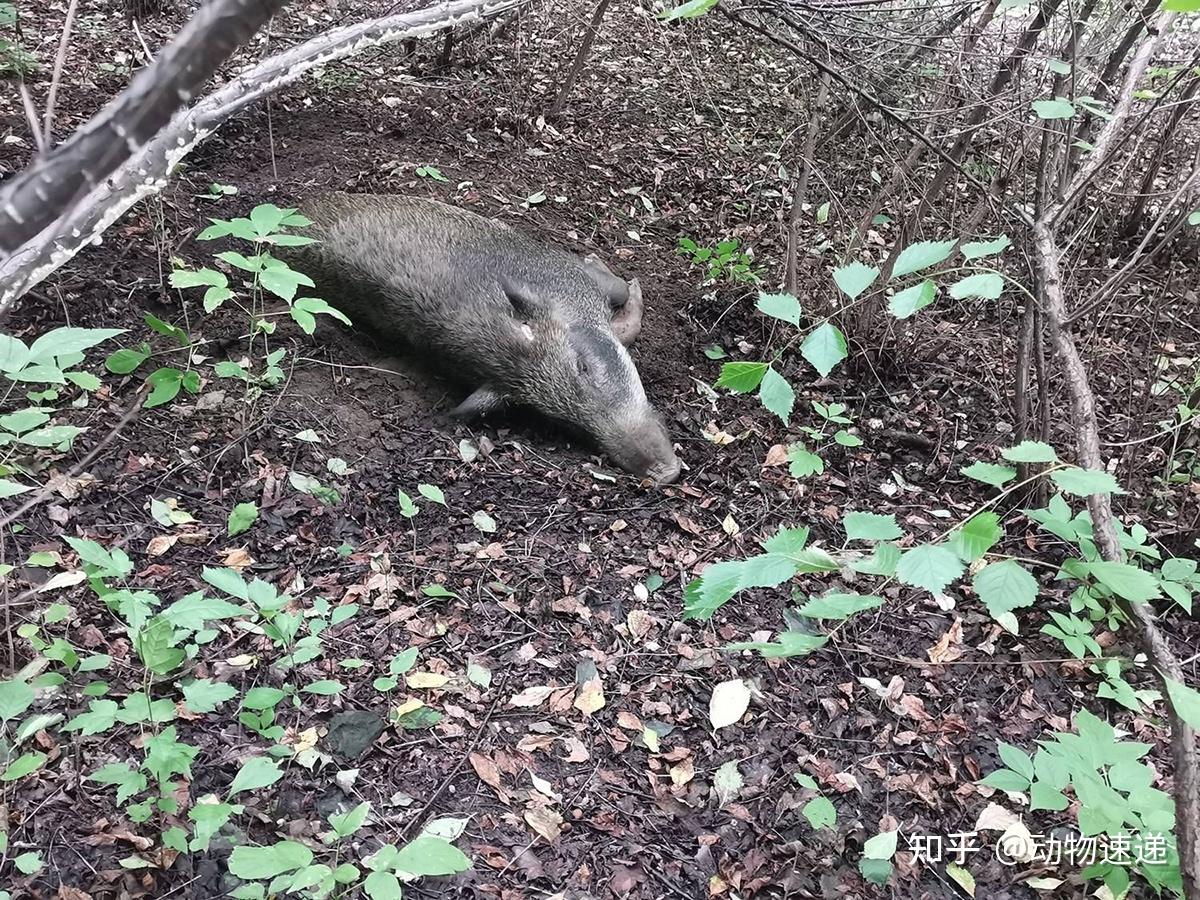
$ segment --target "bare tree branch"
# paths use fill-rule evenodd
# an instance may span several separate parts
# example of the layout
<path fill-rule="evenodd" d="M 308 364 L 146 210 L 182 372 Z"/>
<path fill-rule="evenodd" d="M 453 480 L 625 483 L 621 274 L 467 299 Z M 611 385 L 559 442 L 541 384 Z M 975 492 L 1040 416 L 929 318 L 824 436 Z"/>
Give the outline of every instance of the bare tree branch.
<path fill-rule="evenodd" d="M 70 260 L 82 247 L 99 237 L 107 227 L 138 201 L 161 190 L 175 166 L 232 115 L 322 65 L 375 46 L 430 34 L 455 25 L 477 21 L 518 7 L 526 0 L 456 0 L 424 9 L 355 24 L 331 31 L 268 59 L 239 76 L 183 114 L 115 172 L 108 180 L 92 189 L 78 204 L 0 263 L 0 316 L 5 315 L 18 297 Z"/>
<path fill-rule="evenodd" d="M 168 47 L 135 76 L 128 88 L 66 142 L 0 187 L 0 251 L 12 251 L 54 221 L 83 190 L 93 189 L 122 162 L 135 154 L 167 124 L 173 114 L 190 100 L 226 59 L 284 4 L 285 0 L 213 0 L 201 6 Z"/>

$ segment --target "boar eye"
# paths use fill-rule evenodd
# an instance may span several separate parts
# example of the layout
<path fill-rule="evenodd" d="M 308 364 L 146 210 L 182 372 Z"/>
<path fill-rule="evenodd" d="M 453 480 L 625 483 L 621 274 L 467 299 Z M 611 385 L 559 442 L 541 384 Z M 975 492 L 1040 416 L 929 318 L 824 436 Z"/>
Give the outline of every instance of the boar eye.
<path fill-rule="evenodd" d="M 587 376 L 589 372 L 589 368 L 585 360 L 581 356 L 577 356 L 575 362 L 576 372 L 581 376 Z"/>

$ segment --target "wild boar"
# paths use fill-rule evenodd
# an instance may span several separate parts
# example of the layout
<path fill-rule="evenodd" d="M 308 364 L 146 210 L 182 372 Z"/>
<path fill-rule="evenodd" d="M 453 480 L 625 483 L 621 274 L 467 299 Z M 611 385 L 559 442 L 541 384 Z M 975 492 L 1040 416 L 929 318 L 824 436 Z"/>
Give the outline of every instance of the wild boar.
<path fill-rule="evenodd" d="M 593 255 L 585 257 L 534 239 L 507 225 L 440 202 L 409 197 L 334 193 L 301 204 L 301 212 L 314 222 L 306 234 L 319 242 L 291 252 L 295 265 L 315 279 L 318 294 L 363 327 L 420 355 L 473 391 L 451 414 L 468 420 L 511 404 L 523 405 L 585 434 L 621 468 L 658 483 L 673 482 L 682 467 L 660 416 L 649 402 L 627 348 L 640 332 L 643 303 L 638 280 L 624 281 Z"/>

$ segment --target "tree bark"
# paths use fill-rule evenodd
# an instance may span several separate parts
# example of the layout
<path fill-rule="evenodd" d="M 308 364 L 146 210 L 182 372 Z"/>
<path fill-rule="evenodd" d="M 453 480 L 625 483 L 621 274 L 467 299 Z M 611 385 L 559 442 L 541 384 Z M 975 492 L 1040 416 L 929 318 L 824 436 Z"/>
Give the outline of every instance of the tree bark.
<path fill-rule="evenodd" d="M 547 114 L 547 118 L 554 119 L 560 115 L 577 78 L 587 60 L 603 19 L 611 0 L 599 0 L 567 75 Z"/>

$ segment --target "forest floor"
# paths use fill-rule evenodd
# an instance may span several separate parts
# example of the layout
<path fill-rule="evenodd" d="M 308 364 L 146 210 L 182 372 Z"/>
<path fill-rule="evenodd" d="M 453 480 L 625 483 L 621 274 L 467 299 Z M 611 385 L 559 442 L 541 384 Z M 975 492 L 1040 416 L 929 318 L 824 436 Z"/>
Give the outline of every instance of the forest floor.
<path fill-rule="evenodd" d="M 846 403 L 863 446 L 832 451 L 823 476 L 797 481 L 778 457 L 790 431 L 752 400 L 711 391 L 720 367 L 706 348 L 749 359 L 780 343 L 745 284 L 711 284 L 676 248 L 681 236 L 709 246 L 734 236 L 751 248 L 767 284 L 781 271 L 786 196 L 808 89 L 785 56 L 725 27 L 665 28 L 634 5 L 616 4 L 561 120 L 542 120 L 588 10 L 537 7 L 496 40 L 469 39 L 438 72 L 436 39 L 420 44 L 415 61 L 395 47 L 337 64 L 230 123 L 193 153 L 164 194 L 139 207 L 26 300 L 6 329 L 28 340 L 56 324 L 129 329 L 119 343 L 169 345 L 142 324 L 145 311 L 188 328 L 204 357 L 238 356 L 242 321 L 230 306 L 211 316 L 164 282 L 173 257 L 204 266 L 214 246 L 193 240 L 209 218 L 244 215 L 259 202 L 288 206 L 321 189 L 410 193 L 458 204 L 607 260 L 623 276 L 640 278 L 649 308 L 634 352 L 649 398 L 664 412 L 687 469 L 676 486 L 647 488 L 531 416 L 469 429 L 445 417 L 462 392 L 415 372 L 381 372 L 383 351 L 333 328 L 311 338 L 282 323 L 272 345 L 286 348 L 284 384 L 252 403 L 203 363 L 200 394 L 137 415 L 99 457 L 26 518 L 5 549 L 10 562 L 49 552 L 56 565 L 17 565 L 5 590 L 26 593 L 75 563 L 63 534 L 124 548 L 136 565 L 132 582 L 170 600 L 202 587 L 202 568 L 231 566 L 311 605 L 317 597 L 360 610 L 326 634 L 324 656 L 303 666 L 302 678 L 341 681 L 343 689 L 280 714 L 292 745 L 317 728 L 322 762 L 291 766 L 277 785 L 243 796 L 245 840 L 316 839 L 328 812 L 367 799 L 375 813 L 355 845 L 412 835 L 429 817 L 466 819 L 459 845 L 475 864 L 466 874 L 405 887 L 412 896 L 569 897 L 956 897 L 939 867 L 915 864 L 903 841 L 891 890 L 869 886 L 856 869 L 863 840 L 890 826 L 908 836 L 970 832 L 999 793 L 976 782 L 997 767 L 997 740 L 1029 748 L 1045 731 L 1067 729 L 1095 677 L 1031 622 L 1018 638 L 1001 632 L 974 597 L 957 589 L 941 600 L 894 584 L 883 608 L 850 621 L 826 648 L 800 661 L 721 651 L 723 645 L 779 632 L 791 597 L 783 590 L 747 591 L 706 622 L 682 621 L 684 587 L 710 562 L 746 557 L 779 526 L 808 525 L 814 543 L 839 546 L 844 511 L 890 512 L 918 539 L 944 532 L 990 496 L 959 469 L 1012 443 L 1010 322 L 980 306 L 910 321 L 890 335 L 890 352 L 820 382 L 797 355 L 785 356 L 784 373 L 801 389 L 794 426 L 815 423 L 810 401 Z M 144 734 L 128 727 L 89 737 L 39 736 L 51 760 L 40 775 L 4 792 L 12 846 L 42 852 L 42 872 L 8 879 L 17 897 L 222 897 L 227 841 L 201 854 L 161 856 L 115 802 L 112 788 L 83 779 L 105 762 L 130 758 Z M 64 81 L 57 131 L 64 134 L 123 86 L 138 40 L 108 4 L 85 3 Z M 13 632 L 55 600 L 72 608 L 60 631 L 75 647 L 111 656 L 110 697 L 137 691 L 126 631 L 83 583 L 9 607 L 8 643 L 18 669 L 32 652 Z M 229 706 L 201 716 L 179 707 L 178 736 L 202 749 L 186 801 L 223 791 L 243 758 L 266 747 Z M 195 659 L 192 672 L 246 688 L 278 682 L 265 637 L 226 627 Z M 443 716 L 432 728 L 388 728 L 355 759 L 340 758 L 323 733 L 335 713 L 363 709 L 382 718 L 413 696 Z M 1144 357 L 1100 334 L 1087 341 L 1110 424 L 1147 400 Z M 1184 553 L 1198 513 L 1195 495 L 1150 510 L 1152 458 L 1130 454 L 1119 476 L 1137 490 L 1118 504 Z M 819 162 L 814 204 L 833 201 L 828 225 L 806 221 L 802 245 L 818 248 L 876 187 L 868 172 L 842 169 L 832 148 Z M 143 378 L 98 372 L 106 384 L 71 420 L 90 429 L 53 468 L 67 473 L 134 403 Z M 968 860 L 983 898 L 1032 897 L 1027 871 L 1002 865 L 986 850 Z M 708 712 L 714 686 L 741 677 L 756 686 L 749 712 L 736 725 L 713 731 Z M 830 309 L 832 254 L 802 258 L 805 311 Z M 372 684 L 410 646 L 432 687 L 379 692 Z M 325 5 L 297 5 L 275 24 L 271 46 L 326 28 Z M 22 20 L 26 39 L 50 60 L 65 4 L 51 3 Z M 809 774 L 837 808 L 836 826 L 814 831 L 800 810 L 812 794 L 793 777 Z M 1160 767 L 1170 760 L 1160 727 L 1113 707 L 1112 720 L 1149 744 Z M 240 502 L 257 502 L 260 517 L 249 531 L 230 538 L 224 523 Z M 1009 535 L 1026 553 L 1056 558 L 1054 539 L 1023 528 Z M 313 475 L 340 495 L 328 504 L 288 483 L 291 472 Z M 166 526 L 151 516 L 151 500 L 173 503 L 194 521 Z M 0 150 L 10 172 L 30 159 L 19 139 Z M 1194 622 L 1168 621 L 1179 641 L 1200 641 Z M 837 579 L 801 575 L 796 590 L 820 592 Z M 87 705 L 80 680 L 64 694 L 73 713 Z M 417 497 L 419 483 L 441 487 L 445 506 Z M 397 506 L 401 489 L 422 507 L 411 520 Z M 732 789 L 716 773 L 732 760 L 741 779 Z M 5 134 L 24 133 L 12 106 Z M 1059 596 L 1047 566 L 1043 597 Z M 152 44 L 177 23 L 154 24 Z"/>

